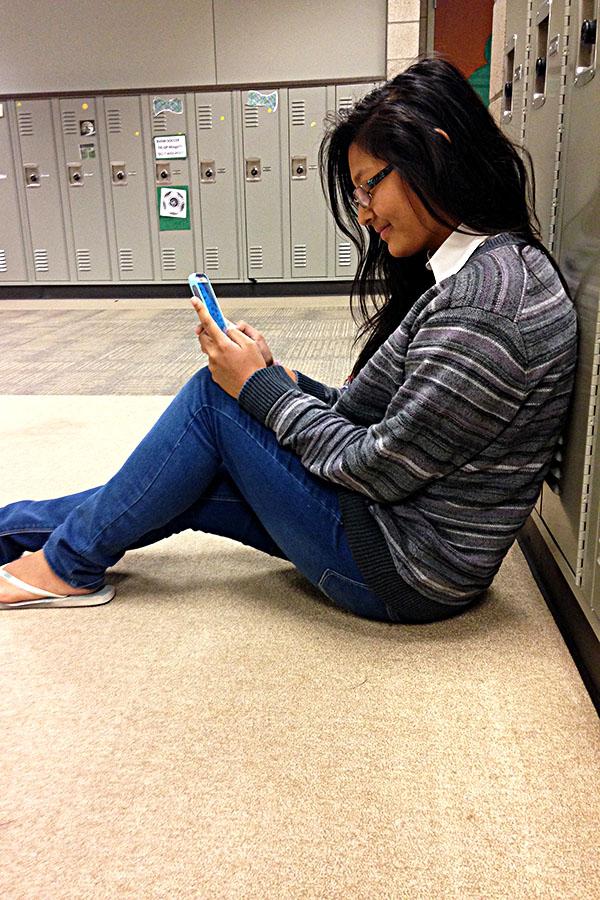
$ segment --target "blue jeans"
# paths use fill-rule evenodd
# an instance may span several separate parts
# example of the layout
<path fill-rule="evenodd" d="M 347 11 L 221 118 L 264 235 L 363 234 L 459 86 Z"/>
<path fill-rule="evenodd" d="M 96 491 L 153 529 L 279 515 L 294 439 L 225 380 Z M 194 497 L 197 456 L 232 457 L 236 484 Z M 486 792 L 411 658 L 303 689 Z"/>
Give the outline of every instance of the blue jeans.
<path fill-rule="evenodd" d="M 103 486 L 51 500 L 14 502 L 0 510 L 0 565 L 16 559 L 25 551 L 43 550 L 51 569 L 70 586 L 96 589 L 104 584 L 106 569 L 115 565 L 127 550 L 138 548 L 188 529 L 229 537 L 271 555 L 287 559 L 334 604 L 362 617 L 392 622 L 385 603 L 370 591 L 352 557 L 343 525 L 335 486 L 308 472 L 297 456 L 279 445 L 273 432 L 248 414 L 214 382 L 207 367 L 192 376 L 116 474 Z"/>

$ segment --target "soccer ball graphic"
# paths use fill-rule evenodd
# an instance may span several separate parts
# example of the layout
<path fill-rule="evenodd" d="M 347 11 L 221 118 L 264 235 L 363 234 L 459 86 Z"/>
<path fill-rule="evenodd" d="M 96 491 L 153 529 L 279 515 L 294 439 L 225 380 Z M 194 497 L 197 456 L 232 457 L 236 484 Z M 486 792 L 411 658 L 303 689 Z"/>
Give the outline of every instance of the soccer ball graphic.
<path fill-rule="evenodd" d="M 169 188 L 161 190 L 160 215 L 164 216 L 182 218 L 186 218 L 186 191 Z"/>

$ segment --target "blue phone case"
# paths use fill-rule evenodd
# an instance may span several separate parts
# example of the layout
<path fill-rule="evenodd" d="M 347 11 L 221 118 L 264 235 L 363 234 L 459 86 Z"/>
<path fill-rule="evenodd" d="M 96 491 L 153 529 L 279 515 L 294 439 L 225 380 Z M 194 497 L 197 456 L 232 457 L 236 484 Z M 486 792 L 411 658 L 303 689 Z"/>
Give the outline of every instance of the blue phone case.
<path fill-rule="evenodd" d="M 193 273 L 189 275 L 188 280 L 192 293 L 205 304 L 207 310 L 220 329 L 225 332 L 227 329 L 227 323 L 220 308 L 215 294 L 208 276 L 203 273 Z"/>

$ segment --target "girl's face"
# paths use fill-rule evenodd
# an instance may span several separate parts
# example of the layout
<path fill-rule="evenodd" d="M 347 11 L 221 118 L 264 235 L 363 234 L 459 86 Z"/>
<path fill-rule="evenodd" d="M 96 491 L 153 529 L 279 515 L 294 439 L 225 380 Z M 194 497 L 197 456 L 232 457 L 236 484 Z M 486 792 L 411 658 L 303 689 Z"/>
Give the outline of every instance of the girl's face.
<path fill-rule="evenodd" d="M 425 249 L 435 252 L 453 231 L 435 222 L 416 195 L 402 179 L 396 170 L 392 171 L 372 189 L 372 199 L 368 208 L 358 206 L 358 220 L 361 225 L 373 227 L 387 244 L 390 255 L 397 257 L 409 257 Z M 348 161 L 352 180 L 355 186 L 363 185 L 387 165 L 386 161 L 373 157 L 354 143 L 349 146 Z"/>

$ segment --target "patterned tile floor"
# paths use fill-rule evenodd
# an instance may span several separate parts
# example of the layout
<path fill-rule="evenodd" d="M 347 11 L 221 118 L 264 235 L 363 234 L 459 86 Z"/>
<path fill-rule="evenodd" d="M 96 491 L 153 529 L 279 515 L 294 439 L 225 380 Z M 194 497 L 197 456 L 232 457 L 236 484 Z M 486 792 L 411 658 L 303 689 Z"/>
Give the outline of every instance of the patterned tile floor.
<path fill-rule="evenodd" d="M 196 320 L 192 307 L 178 301 L 152 302 L 132 300 L 123 302 L 15 301 L 0 303 L 0 394 L 157 394 L 173 395 L 206 360 L 193 333 Z M 358 351 L 352 352 L 352 342 L 357 329 L 351 315 L 347 298 L 304 298 L 224 300 L 222 304 L 225 315 L 234 321 L 246 320 L 262 331 L 275 355 L 285 363 L 329 384 L 340 385 L 351 368 L 352 360 Z"/>

